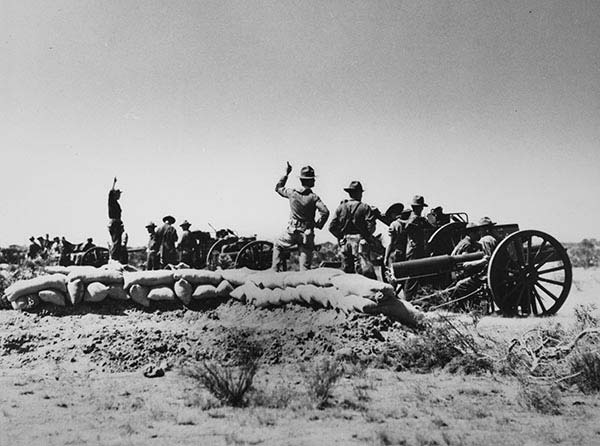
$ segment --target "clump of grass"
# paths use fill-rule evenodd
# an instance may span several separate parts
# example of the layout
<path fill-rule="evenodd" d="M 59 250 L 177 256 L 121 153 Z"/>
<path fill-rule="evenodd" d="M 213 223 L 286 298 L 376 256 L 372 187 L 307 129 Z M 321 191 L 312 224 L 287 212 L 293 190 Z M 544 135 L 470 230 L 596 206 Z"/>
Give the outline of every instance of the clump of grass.
<path fill-rule="evenodd" d="M 578 348 L 569 355 L 569 363 L 573 376 L 572 381 L 582 392 L 587 394 L 600 392 L 600 351 L 596 345 L 589 343 Z"/>
<path fill-rule="evenodd" d="M 342 364 L 339 360 L 327 357 L 320 357 L 315 360 L 308 366 L 301 366 L 300 370 L 303 376 L 310 400 L 314 403 L 316 408 L 321 409 L 326 406 L 331 395 L 332 390 L 337 382 L 342 376 L 344 372 Z"/>
<path fill-rule="evenodd" d="M 561 394 L 559 388 L 555 385 L 550 385 L 542 384 L 526 378 L 520 379 L 519 402 L 525 408 L 536 411 L 543 414 L 552 415 L 557 415 L 561 414 L 562 402 Z"/>
<path fill-rule="evenodd" d="M 260 365 L 263 352 L 262 346 L 255 338 L 252 332 L 245 330 L 232 330 L 222 342 L 230 355 L 228 360 L 214 361 L 201 361 L 185 369 L 183 374 L 197 381 L 200 385 L 208 390 L 221 403 L 237 407 L 243 406 L 247 404 L 246 394 L 252 387 L 252 383 Z"/>
<path fill-rule="evenodd" d="M 581 330 L 584 330 L 590 328 L 596 328 L 600 326 L 600 317 L 593 314 L 598 310 L 597 305 L 593 304 L 581 305 L 577 305 L 574 309 L 574 314 L 576 321 L 576 327 Z"/>
<path fill-rule="evenodd" d="M 494 370 L 494 361 L 483 352 L 484 346 L 473 334 L 465 324 L 458 325 L 445 318 L 439 320 L 430 321 L 424 325 L 423 330 L 415 336 L 400 343 L 388 345 L 385 361 L 393 365 L 396 370 L 412 370 L 424 373 L 448 366 L 450 372 L 461 372 L 469 374 L 483 373 Z"/>

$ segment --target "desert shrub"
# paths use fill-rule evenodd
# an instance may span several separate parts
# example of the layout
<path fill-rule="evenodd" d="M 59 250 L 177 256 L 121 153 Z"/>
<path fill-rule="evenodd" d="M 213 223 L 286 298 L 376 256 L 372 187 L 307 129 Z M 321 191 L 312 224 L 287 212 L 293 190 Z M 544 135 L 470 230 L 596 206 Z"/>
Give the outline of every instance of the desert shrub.
<path fill-rule="evenodd" d="M 246 394 L 251 389 L 254 378 L 260 366 L 263 350 L 261 345 L 250 330 L 231 330 L 221 342 L 229 354 L 227 359 L 208 361 L 201 361 L 184 369 L 184 374 L 195 380 L 223 404 L 239 407 L 246 404 Z"/>
<path fill-rule="evenodd" d="M 590 328 L 595 328 L 600 326 L 600 317 L 593 314 L 598 310 L 597 305 L 593 304 L 581 305 L 577 305 L 574 309 L 574 314 L 576 322 L 576 328 L 582 330 Z"/>
<path fill-rule="evenodd" d="M 256 406 L 277 409 L 287 408 L 295 397 L 297 396 L 297 392 L 292 388 L 280 384 L 271 389 L 260 389 L 253 391 L 250 397 L 251 405 Z"/>
<path fill-rule="evenodd" d="M 557 415 L 561 414 L 562 400 L 559 388 L 555 385 L 542 384 L 527 378 L 520 378 L 519 403 L 525 408 L 536 411 L 543 414 L 552 415 Z"/>
<path fill-rule="evenodd" d="M 340 379 L 344 372 L 342 364 L 339 360 L 327 357 L 321 357 L 316 359 L 309 366 L 303 365 L 300 370 L 303 376 L 309 397 L 316 407 L 320 409 L 326 406 L 336 383 Z"/>
<path fill-rule="evenodd" d="M 597 345 L 589 343 L 574 350 L 569 356 L 569 363 L 573 376 L 572 383 L 576 385 L 583 393 L 593 393 L 600 392 L 600 351 Z"/>
<path fill-rule="evenodd" d="M 494 363 L 490 357 L 483 353 L 484 347 L 465 324 L 459 326 L 446 319 L 441 319 L 436 321 L 429 321 L 419 334 L 400 343 L 390 344 L 384 353 L 385 357 L 384 361 L 393 366 L 397 370 L 411 370 L 425 373 L 435 369 L 449 367 L 449 372 L 480 373 L 493 371 Z"/>
<path fill-rule="evenodd" d="M 571 262 L 574 267 L 581 267 L 585 268 L 596 267 L 600 264 L 600 243 L 595 239 L 584 239 L 580 242 L 575 244 L 568 245 L 568 251 Z"/>

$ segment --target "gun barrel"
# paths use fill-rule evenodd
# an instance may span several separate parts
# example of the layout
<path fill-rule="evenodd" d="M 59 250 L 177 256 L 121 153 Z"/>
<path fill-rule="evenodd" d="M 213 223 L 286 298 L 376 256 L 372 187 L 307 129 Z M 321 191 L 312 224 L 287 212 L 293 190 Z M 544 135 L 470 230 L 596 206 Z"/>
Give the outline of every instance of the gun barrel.
<path fill-rule="evenodd" d="M 455 256 L 448 255 L 444 255 L 393 263 L 392 267 L 395 279 L 402 279 L 412 277 L 420 277 L 436 275 L 454 271 L 459 264 L 470 261 L 479 260 L 485 256 L 483 252 L 472 253 Z"/>

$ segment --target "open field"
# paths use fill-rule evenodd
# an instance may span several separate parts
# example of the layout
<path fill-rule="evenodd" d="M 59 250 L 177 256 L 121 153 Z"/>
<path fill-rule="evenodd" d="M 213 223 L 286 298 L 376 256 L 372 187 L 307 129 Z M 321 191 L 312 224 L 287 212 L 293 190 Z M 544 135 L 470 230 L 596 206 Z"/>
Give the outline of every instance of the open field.
<path fill-rule="evenodd" d="M 236 303 L 227 303 L 200 311 L 176 308 L 142 311 L 131 306 L 112 308 L 100 305 L 55 311 L 43 310 L 33 314 L 6 310 L 0 313 L 0 444 L 20 445 L 109 444 L 121 445 L 174 444 L 293 445 L 316 444 L 497 445 L 600 444 L 600 397 L 596 393 L 584 394 L 574 386 L 564 386 L 555 399 L 559 404 L 554 414 L 544 414 L 524 404 L 522 383 L 514 375 L 496 374 L 469 375 L 441 370 L 423 374 L 397 370 L 381 358 L 391 345 L 404 342 L 414 333 L 383 318 L 356 316 L 347 317 L 330 310 L 315 310 L 297 306 L 273 310 L 258 310 Z M 222 341 L 233 328 L 254 329 L 265 350 L 263 365 L 259 368 L 247 407 L 235 408 L 222 406 L 182 370 L 201 359 L 225 360 L 230 353 Z M 574 308 L 598 302 L 600 294 L 600 271 L 576 269 L 570 298 L 556 316 L 549 318 L 508 319 L 495 316 L 484 317 L 477 326 L 482 334 L 494 338 L 500 347 L 538 325 L 571 327 L 575 323 Z M 337 357 L 345 369 L 325 407 L 318 410 L 308 395 L 301 366 L 323 356 Z M 149 364 L 167 372 L 162 377 L 146 378 L 143 372 Z"/>

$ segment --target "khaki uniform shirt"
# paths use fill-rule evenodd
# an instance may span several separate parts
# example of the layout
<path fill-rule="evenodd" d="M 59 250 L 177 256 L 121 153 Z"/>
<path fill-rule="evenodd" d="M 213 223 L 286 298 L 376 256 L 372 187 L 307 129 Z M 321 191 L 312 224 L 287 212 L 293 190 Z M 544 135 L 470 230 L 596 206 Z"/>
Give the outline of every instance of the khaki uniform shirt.
<path fill-rule="evenodd" d="M 288 178 L 286 174 L 278 182 L 275 189 L 278 194 L 289 200 L 290 208 L 290 222 L 294 229 L 311 229 L 315 227 L 321 229 L 326 222 L 329 216 L 329 210 L 318 196 L 313 192 L 311 188 L 304 188 L 299 190 L 285 187 Z M 317 211 L 319 215 L 315 222 Z"/>

